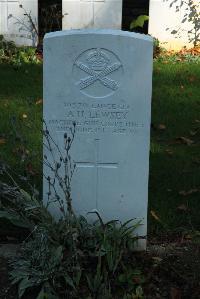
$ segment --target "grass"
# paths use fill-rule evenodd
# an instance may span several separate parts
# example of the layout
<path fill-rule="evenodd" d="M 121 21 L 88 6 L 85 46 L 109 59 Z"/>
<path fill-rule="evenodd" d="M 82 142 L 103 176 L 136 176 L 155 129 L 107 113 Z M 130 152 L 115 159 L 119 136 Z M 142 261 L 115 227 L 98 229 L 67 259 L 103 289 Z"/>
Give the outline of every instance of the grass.
<path fill-rule="evenodd" d="M 42 137 L 41 133 L 42 115 L 42 107 L 41 103 L 42 95 L 42 65 L 25 65 L 17 70 L 13 66 L 5 64 L 4 65 L 0 64 L 0 120 L 0 156 L 2 160 L 8 162 L 14 172 L 16 169 L 19 174 L 24 177 L 28 177 L 41 186 L 41 170 L 42 148 Z"/>
<path fill-rule="evenodd" d="M 198 64 L 179 63 L 173 64 L 168 64 L 154 63 L 153 90 L 152 113 L 151 153 L 150 158 L 149 210 L 153 210 L 160 219 L 160 224 L 156 217 L 149 217 L 150 225 L 150 231 L 154 233 L 164 229 L 169 230 L 186 230 L 200 229 L 199 213 L 200 205 L 199 197 L 200 193 L 194 190 L 200 188 L 200 142 L 199 144 L 200 131 L 200 69 Z M 163 125 L 167 128 L 162 131 Z M 186 195 L 189 190 L 191 194 Z M 180 194 L 184 194 L 185 190 L 185 196 Z"/>
<path fill-rule="evenodd" d="M 199 192 L 200 188 L 200 109 L 200 69 L 199 64 L 179 63 L 170 63 L 154 62 L 151 143 L 149 194 L 149 234 L 161 234 L 165 232 L 200 230 L 199 212 L 200 208 Z M 17 70 L 10 65 L 0 65 L 0 140 L 0 151 L 2 160 L 8 162 L 13 170 L 23 177 L 27 177 L 41 188 L 42 137 L 40 131 L 41 127 L 42 109 L 42 65 L 25 65 Z"/>

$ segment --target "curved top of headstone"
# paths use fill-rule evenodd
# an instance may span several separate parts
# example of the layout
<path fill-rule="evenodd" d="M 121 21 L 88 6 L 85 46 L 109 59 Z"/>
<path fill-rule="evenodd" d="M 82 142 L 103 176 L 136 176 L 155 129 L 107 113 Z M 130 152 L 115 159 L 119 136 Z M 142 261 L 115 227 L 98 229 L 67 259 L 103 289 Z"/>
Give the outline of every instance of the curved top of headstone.
<path fill-rule="evenodd" d="M 60 37 L 62 37 L 72 35 L 86 35 L 90 34 L 99 35 L 107 35 L 120 36 L 133 38 L 148 41 L 152 43 L 153 39 L 151 36 L 143 34 L 132 32 L 124 31 L 120 30 L 104 29 L 76 29 L 72 30 L 67 30 L 52 32 L 46 34 L 44 38 L 45 39 Z"/>

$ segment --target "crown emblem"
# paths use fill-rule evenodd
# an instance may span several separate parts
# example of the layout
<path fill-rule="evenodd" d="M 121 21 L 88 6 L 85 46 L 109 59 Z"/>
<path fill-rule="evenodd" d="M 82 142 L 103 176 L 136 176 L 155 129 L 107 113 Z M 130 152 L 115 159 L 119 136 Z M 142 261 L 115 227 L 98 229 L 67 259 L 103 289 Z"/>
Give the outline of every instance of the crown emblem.
<path fill-rule="evenodd" d="M 120 61 L 111 62 L 110 56 L 105 53 L 106 49 L 95 48 L 97 49 L 91 49 L 88 54 L 85 58 L 85 63 L 81 61 L 81 59 L 76 60 L 75 65 L 81 70 L 85 73 L 90 75 L 82 79 L 77 83 L 79 86 L 80 90 L 86 89 L 86 88 L 90 86 L 96 82 L 98 82 L 102 85 L 114 91 L 118 89 L 119 85 L 117 81 L 113 79 L 108 76 L 122 67 L 122 65 Z"/>
<path fill-rule="evenodd" d="M 87 60 L 88 64 L 92 70 L 96 71 L 97 72 L 102 71 L 106 68 L 110 61 L 110 60 L 107 55 L 100 50 L 101 49 L 96 49 L 96 50 L 89 54 Z"/>

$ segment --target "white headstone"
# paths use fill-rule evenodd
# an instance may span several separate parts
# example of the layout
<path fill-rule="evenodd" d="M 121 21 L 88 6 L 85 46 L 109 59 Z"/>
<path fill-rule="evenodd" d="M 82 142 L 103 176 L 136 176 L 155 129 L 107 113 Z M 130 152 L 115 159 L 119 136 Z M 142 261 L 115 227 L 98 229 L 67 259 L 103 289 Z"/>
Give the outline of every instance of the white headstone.
<path fill-rule="evenodd" d="M 44 117 L 50 132 L 60 146 L 63 146 L 63 138 L 64 132 L 69 132 L 73 122 L 76 121 L 76 132 L 71 154 L 77 166 L 72 181 L 72 191 L 73 205 L 77 213 L 85 216 L 94 209 L 98 210 L 104 221 L 118 219 L 123 222 L 133 218 L 141 220 L 143 224 L 137 231 L 140 236 L 146 236 L 147 228 L 148 179 L 151 99 L 152 77 L 152 39 L 148 36 L 117 30 L 72 30 L 47 34 L 44 40 Z M 50 208 L 55 216 L 59 214 L 59 208 L 55 205 Z M 44 198 L 48 190 L 48 186 L 44 182 Z M 144 239 L 139 245 L 144 249 L 146 243 Z"/>
<path fill-rule="evenodd" d="M 26 14 L 30 14 L 32 21 L 37 29 L 38 25 L 38 0 L 0 0 L 0 35 L 4 35 L 5 39 L 14 41 L 18 45 L 36 46 L 38 37 L 34 29 L 30 20 Z"/>
<path fill-rule="evenodd" d="M 96 28 L 104 28 L 117 29 L 121 29 L 122 13 L 122 0 L 63 0 L 62 4 L 63 18 L 63 29 L 75 29 Z"/>

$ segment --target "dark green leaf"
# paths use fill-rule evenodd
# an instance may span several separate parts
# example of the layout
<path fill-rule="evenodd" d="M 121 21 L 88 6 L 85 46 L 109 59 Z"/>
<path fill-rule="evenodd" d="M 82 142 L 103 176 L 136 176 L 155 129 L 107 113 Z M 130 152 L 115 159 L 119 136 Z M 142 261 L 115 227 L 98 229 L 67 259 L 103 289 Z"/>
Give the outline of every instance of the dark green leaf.
<path fill-rule="evenodd" d="M 9 211 L 10 212 L 4 211 L 0 211 L 0 219 L 3 218 L 1 219 L 6 219 L 12 223 L 14 225 L 18 227 L 30 229 L 31 227 L 31 223 L 27 221 L 26 221 L 23 219 L 17 214 L 13 212 Z"/>

